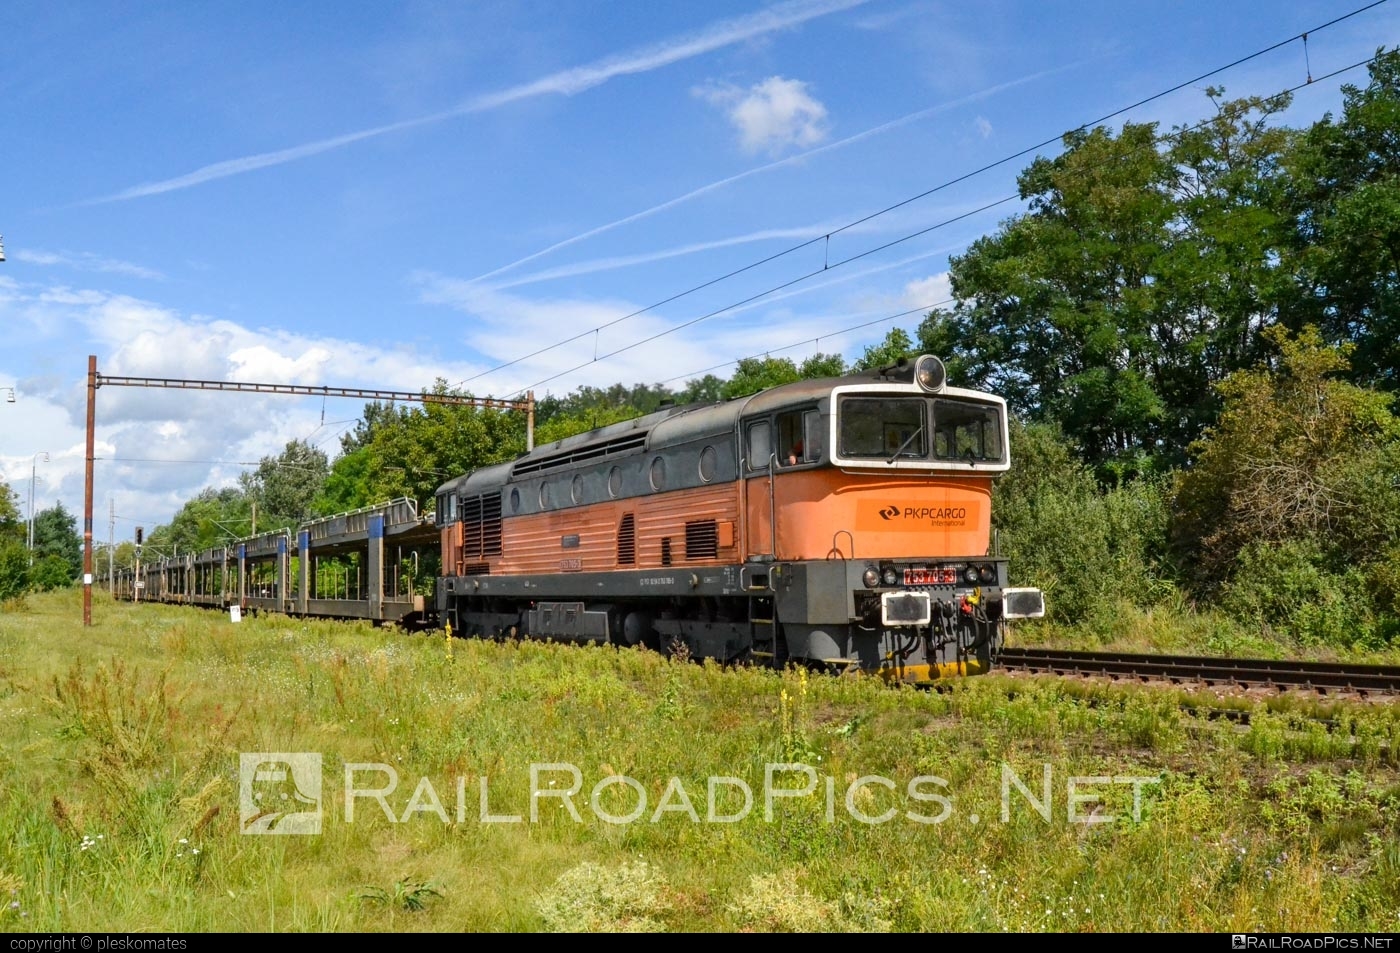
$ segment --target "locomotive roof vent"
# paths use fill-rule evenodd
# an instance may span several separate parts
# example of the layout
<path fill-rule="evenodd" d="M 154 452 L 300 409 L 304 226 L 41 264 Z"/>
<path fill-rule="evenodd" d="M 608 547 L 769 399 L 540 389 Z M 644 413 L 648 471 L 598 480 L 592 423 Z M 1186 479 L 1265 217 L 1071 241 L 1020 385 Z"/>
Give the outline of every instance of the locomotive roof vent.
<path fill-rule="evenodd" d="M 519 477 L 533 473 L 545 472 L 617 455 L 637 451 L 645 447 L 648 430 L 640 433 L 623 434 L 612 439 L 590 444 L 572 446 L 559 452 L 534 459 L 523 459 L 512 466 L 512 477 Z"/>
<path fill-rule="evenodd" d="M 894 380 L 910 380 L 910 374 L 908 370 L 909 362 L 907 357 L 902 356 L 894 363 L 877 370 L 876 377 Z"/>

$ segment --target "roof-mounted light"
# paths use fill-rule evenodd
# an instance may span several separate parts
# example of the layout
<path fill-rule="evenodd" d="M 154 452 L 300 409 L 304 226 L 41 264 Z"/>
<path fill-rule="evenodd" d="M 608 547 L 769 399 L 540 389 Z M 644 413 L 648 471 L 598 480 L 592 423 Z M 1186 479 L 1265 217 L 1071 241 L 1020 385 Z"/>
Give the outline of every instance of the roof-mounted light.
<path fill-rule="evenodd" d="M 934 392 L 941 391 L 946 383 L 946 369 L 943 363 L 938 357 L 931 355 L 922 355 L 915 363 L 915 379 L 921 388 L 927 391 Z"/>

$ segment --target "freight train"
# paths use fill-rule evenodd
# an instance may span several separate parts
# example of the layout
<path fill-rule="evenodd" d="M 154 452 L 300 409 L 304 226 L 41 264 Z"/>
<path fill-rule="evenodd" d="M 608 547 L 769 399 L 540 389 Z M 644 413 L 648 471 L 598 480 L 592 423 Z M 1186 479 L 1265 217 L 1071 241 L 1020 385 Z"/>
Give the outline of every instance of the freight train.
<path fill-rule="evenodd" d="M 944 365 L 928 354 L 888 367 L 839 378 L 798 381 L 720 403 L 676 406 L 539 447 L 513 461 L 477 469 L 439 487 L 433 516 L 419 518 L 411 501 L 398 501 L 184 557 L 182 565 L 153 564 L 141 589 L 128 576 L 118 580 L 122 596 L 273 611 L 436 625 L 462 636 L 539 638 L 653 648 L 676 657 L 805 664 L 838 672 L 868 672 L 892 681 L 917 682 L 992 669 L 1011 620 L 1043 616 L 1044 598 L 1039 589 L 1009 586 L 1007 561 L 992 552 L 992 481 L 1011 467 L 1005 401 L 993 394 L 947 386 Z M 432 537 L 442 561 L 430 598 L 401 590 L 406 553 L 418 552 Z M 327 579 L 319 560 L 358 551 L 356 581 Z"/>

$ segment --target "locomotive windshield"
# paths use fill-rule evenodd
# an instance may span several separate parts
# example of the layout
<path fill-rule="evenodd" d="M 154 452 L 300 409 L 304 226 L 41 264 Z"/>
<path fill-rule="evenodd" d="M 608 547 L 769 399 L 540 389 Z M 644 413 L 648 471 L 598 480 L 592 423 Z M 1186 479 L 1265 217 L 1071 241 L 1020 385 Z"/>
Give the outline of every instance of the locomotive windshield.
<path fill-rule="evenodd" d="M 997 408 L 988 405 L 941 399 L 931 401 L 934 421 L 934 459 L 982 462 L 1001 462 L 1005 460 L 1005 451 L 1000 418 Z"/>
<path fill-rule="evenodd" d="M 904 397 L 849 397 L 841 400 L 838 421 L 839 455 L 848 458 L 979 463 L 1002 463 L 1007 458 L 999 408 L 993 405 L 943 398 Z"/>
<path fill-rule="evenodd" d="M 840 419 L 840 454 L 845 457 L 927 458 L 926 424 L 927 400 L 922 398 L 847 398 L 841 402 Z"/>

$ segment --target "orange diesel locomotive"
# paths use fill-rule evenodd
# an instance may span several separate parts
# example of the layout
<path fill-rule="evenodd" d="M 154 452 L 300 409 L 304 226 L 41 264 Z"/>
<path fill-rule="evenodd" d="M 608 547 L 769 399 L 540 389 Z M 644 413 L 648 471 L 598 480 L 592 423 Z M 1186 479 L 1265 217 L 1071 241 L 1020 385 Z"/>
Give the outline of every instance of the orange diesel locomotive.
<path fill-rule="evenodd" d="M 513 462 L 483 468 L 443 485 L 436 494 L 443 567 L 435 595 L 437 615 L 461 635 L 529 637 L 652 646 L 668 653 L 727 661 L 749 658 L 872 672 L 891 680 L 914 681 L 986 671 L 993 665 L 1011 619 L 1044 615 L 1040 590 L 1008 587 L 1007 564 L 989 550 L 992 481 L 1009 467 L 1005 401 L 992 394 L 947 387 L 942 362 L 928 354 L 910 363 L 841 378 L 794 382 L 724 403 L 673 407 L 538 448 Z"/>

